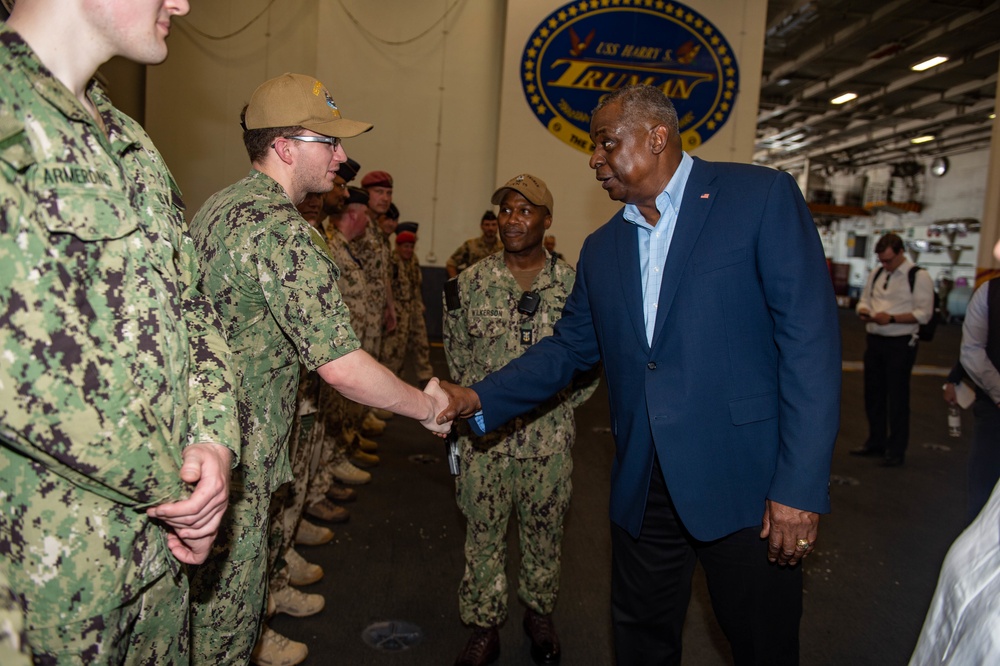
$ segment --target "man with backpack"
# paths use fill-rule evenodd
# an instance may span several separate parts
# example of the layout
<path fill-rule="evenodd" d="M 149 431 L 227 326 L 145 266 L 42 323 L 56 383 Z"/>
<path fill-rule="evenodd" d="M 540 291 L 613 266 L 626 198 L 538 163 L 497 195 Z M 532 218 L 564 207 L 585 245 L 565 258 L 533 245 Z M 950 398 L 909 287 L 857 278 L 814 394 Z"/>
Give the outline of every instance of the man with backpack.
<path fill-rule="evenodd" d="M 859 318 L 866 322 L 867 344 L 864 359 L 865 408 L 869 424 L 869 436 L 864 445 L 851 451 L 852 455 L 880 457 L 880 466 L 895 467 L 903 465 L 908 442 L 910 406 L 910 378 L 916 355 L 921 326 L 930 323 L 935 315 L 933 283 L 927 271 L 912 264 L 903 252 L 903 241 L 897 234 L 889 233 L 880 238 L 875 247 L 880 266 L 870 274 L 856 308 Z"/>

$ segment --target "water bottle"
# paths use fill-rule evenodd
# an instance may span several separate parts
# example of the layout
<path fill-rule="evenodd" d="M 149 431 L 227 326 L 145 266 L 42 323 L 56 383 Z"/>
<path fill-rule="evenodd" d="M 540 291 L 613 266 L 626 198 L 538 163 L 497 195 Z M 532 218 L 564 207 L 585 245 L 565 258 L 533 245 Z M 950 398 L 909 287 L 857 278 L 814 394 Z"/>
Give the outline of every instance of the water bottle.
<path fill-rule="evenodd" d="M 950 404 L 948 407 L 948 416 L 947 418 L 949 434 L 952 437 L 961 437 L 961 420 L 959 408 L 956 404 Z"/>

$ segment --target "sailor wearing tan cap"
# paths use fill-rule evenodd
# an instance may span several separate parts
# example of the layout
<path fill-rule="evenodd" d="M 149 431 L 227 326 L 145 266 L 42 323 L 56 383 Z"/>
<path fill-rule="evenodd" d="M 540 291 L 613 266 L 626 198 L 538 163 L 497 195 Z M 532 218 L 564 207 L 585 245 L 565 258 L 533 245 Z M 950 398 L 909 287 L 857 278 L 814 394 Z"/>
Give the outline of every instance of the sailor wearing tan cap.
<path fill-rule="evenodd" d="M 190 224 L 204 274 L 204 288 L 214 303 L 230 342 L 236 379 L 242 451 L 241 465 L 234 471 L 234 494 L 213 554 L 196 573 L 192 588 L 193 664 L 244 664 L 250 659 L 266 603 L 268 511 L 272 493 L 290 479 L 287 442 L 293 416 L 300 363 L 350 399 L 415 418 L 431 428 L 445 401 L 435 379 L 424 393 L 403 383 L 360 348 L 337 284 L 340 271 L 323 246 L 324 241 L 294 208 L 308 193 L 332 190 L 339 166 L 348 160 L 340 140 L 368 132 L 373 125 L 344 118 L 326 87 L 311 76 L 286 73 L 259 86 L 242 113 L 243 139 L 253 168 L 245 178 L 211 196 Z M 297 592 L 286 599 L 272 599 L 280 611 L 300 615 L 316 612 L 323 602 Z M 287 640 L 271 632 L 263 637 L 262 648 L 289 648 Z M 305 659 L 305 646 L 298 643 L 296 659 Z"/>

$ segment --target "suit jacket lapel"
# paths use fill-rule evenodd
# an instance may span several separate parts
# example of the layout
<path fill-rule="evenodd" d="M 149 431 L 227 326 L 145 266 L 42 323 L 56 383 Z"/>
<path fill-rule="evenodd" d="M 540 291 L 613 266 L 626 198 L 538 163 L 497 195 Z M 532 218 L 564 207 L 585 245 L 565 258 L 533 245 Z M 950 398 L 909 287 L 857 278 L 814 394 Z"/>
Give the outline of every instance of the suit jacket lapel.
<path fill-rule="evenodd" d="M 680 213 L 677 220 L 665 264 L 658 304 L 653 340 L 654 347 L 660 338 L 664 322 L 676 294 L 681 276 L 717 195 L 718 186 L 715 182 L 714 168 L 710 164 L 694 157 L 694 164 L 683 194 Z"/>
<path fill-rule="evenodd" d="M 625 220 L 620 210 L 615 220 L 615 243 L 617 251 L 618 273 L 629 320 L 639 343 L 645 351 L 649 352 L 649 347 L 646 337 L 642 299 L 642 288 L 639 264 L 637 231 L 635 226 Z"/>

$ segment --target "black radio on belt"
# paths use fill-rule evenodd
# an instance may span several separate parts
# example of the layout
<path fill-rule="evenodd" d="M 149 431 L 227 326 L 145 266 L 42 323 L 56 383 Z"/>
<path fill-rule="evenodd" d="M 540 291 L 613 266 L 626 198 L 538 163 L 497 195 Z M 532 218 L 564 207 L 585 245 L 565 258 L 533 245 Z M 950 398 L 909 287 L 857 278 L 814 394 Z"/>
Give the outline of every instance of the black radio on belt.
<path fill-rule="evenodd" d="M 540 294 L 535 291 L 525 291 L 520 298 L 517 307 L 518 312 L 528 316 L 533 316 L 537 310 L 540 300 Z"/>

